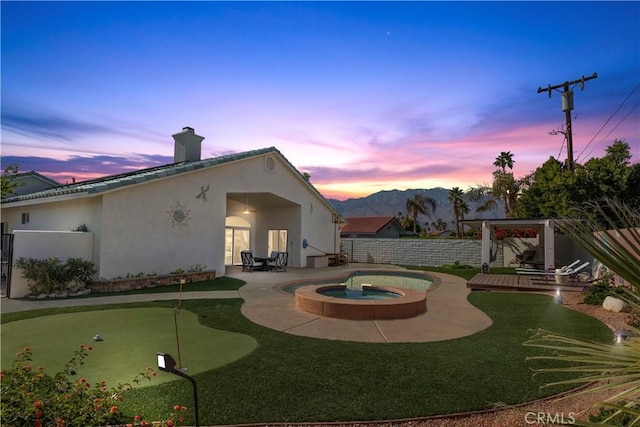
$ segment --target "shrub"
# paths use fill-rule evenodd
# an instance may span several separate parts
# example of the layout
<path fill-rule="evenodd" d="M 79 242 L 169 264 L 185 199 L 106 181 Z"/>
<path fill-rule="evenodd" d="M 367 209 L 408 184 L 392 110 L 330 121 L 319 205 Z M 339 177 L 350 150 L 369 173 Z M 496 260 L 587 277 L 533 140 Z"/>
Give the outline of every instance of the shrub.
<path fill-rule="evenodd" d="M 201 272 L 206 269 L 206 266 L 204 266 L 200 264 L 194 264 L 196 265 L 191 265 L 187 271 L 191 273 L 194 272 Z"/>
<path fill-rule="evenodd" d="M 21 352 L 17 354 L 10 370 L 0 372 L 2 391 L 0 409 L 0 416 L 4 424 L 15 427 L 32 426 L 40 427 L 45 426 L 99 426 L 114 425 L 159 426 L 173 426 L 184 420 L 183 414 L 188 408 L 176 404 L 167 420 L 151 423 L 144 420 L 140 415 L 128 416 L 119 409 L 119 405 L 124 401 L 124 395 L 134 387 L 130 384 L 119 384 L 117 388 L 108 388 L 104 380 L 92 386 L 83 378 L 75 379 L 77 369 L 82 365 L 92 347 L 81 345 L 72 358 L 61 371 L 52 376 L 45 373 L 43 368 L 33 369 L 30 364 L 32 355 L 31 349 L 27 347 Z M 133 381 L 137 386 L 145 379 L 149 380 L 156 375 L 152 368 L 147 368 L 145 372 L 139 373 Z"/>
<path fill-rule="evenodd" d="M 612 275 L 609 273 L 605 273 L 602 278 L 594 282 L 589 288 L 585 296 L 583 301 L 585 304 L 596 305 L 602 305 L 606 297 L 616 293 L 616 288 L 612 284 Z"/>
<path fill-rule="evenodd" d="M 631 425 L 634 418 L 630 413 L 626 412 L 616 414 L 616 409 L 610 408 L 600 408 L 598 413 L 593 415 L 589 415 L 589 421 L 593 423 L 607 424 L 611 425 L 622 426 L 622 427 Z M 626 402 L 622 401 L 624 402 L 620 402 L 620 406 L 626 405 Z"/>
<path fill-rule="evenodd" d="M 48 294 L 70 290 L 76 290 L 84 288 L 89 283 L 96 272 L 93 262 L 78 258 L 69 257 L 64 264 L 56 257 L 52 257 L 45 259 L 26 258 L 22 257 L 16 261 L 16 266 L 23 270 L 23 277 L 28 280 L 29 289 L 32 294 Z"/>
<path fill-rule="evenodd" d="M 469 269 L 474 268 L 470 265 L 462 264 L 458 261 L 456 261 L 452 264 L 447 264 L 441 265 L 441 268 L 446 269 Z"/>
<path fill-rule="evenodd" d="M 72 229 L 72 231 L 79 232 L 88 232 L 88 226 L 85 224 L 83 223 Z"/>

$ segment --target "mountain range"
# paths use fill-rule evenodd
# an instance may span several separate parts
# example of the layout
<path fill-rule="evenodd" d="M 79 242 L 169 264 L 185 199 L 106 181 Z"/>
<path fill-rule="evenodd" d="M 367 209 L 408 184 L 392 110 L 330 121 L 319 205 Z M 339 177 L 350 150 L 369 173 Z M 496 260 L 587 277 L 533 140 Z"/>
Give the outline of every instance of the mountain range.
<path fill-rule="evenodd" d="M 378 192 L 365 197 L 348 199 L 343 201 L 332 199 L 328 200 L 343 217 L 386 216 L 390 215 L 398 217 L 398 212 L 407 215 L 406 203 L 408 199 L 413 199 L 417 194 L 433 198 L 436 202 L 436 210 L 428 217 L 422 214 L 418 215 L 418 223 L 423 226 L 441 219 L 448 225 L 449 229 L 453 229 L 455 224 L 452 204 L 448 200 L 449 189 L 439 187 L 430 189 L 387 190 Z M 499 203 L 498 209 L 488 212 L 476 212 L 475 210 L 479 203 L 469 202 L 470 211 L 464 219 L 491 219 L 504 217 L 503 205 Z"/>

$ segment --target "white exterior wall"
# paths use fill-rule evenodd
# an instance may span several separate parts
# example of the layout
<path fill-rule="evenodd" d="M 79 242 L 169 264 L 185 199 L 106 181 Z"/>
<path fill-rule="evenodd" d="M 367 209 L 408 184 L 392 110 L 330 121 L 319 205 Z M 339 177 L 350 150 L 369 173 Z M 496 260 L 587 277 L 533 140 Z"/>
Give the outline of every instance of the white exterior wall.
<path fill-rule="evenodd" d="M 195 199 L 195 195 L 199 194 L 200 186 L 206 184 L 202 175 L 196 173 L 175 176 L 125 188 L 121 190 L 108 193 L 103 196 L 103 210 L 100 276 L 108 279 L 129 274 L 149 273 L 166 274 L 179 268 L 186 270 L 191 266 L 198 264 L 217 271 L 224 271 L 215 262 L 213 248 L 217 242 L 224 242 L 224 205 L 219 202 L 223 197 L 212 181 L 207 204 Z M 186 219 L 180 224 L 172 220 L 172 212 L 178 205 L 184 208 Z"/>
<path fill-rule="evenodd" d="M 39 230 L 70 231 L 83 224 L 87 225 L 90 231 L 97 232 L 100 225 L 101 196 L 74 198 L 69 197 L 48 203 L 42 203 L 42 199 L 20 202 L 11 207 L 1 207 L 2 221 L 7 224 L 7 232 L 10 233 L 16 230 Z M 22 224 L 22 213 L 29 213 L 29 223 Z"/>
<path fill-rule="evenodd" d="M 233 172 L 234 179 L 219 183 L 225 187 L 227 193 L 270 193 L 292 202 L 296 205 L 255 211 L 255 222 L 247 218 L 253 224 L 258 226 L 252 229 L 252 248 L 256 254 L 267 254 L 267 229 L 288 229 L 289 267 L 306 267 L 306 255 L 315 255 L 319 253 L 311 248 L 302 249 L 303 238 L 311 244 L 327 252 L 337 251 L 339 247 L 339 232 L 332 222 L 332 211 L 323 199 L 309 189 L 306 182 L 277 156 L 270 153 L 263 156 L 252 158 L 233 164 L 228 164 L 215 170 L 228 176 Z M 276 162 L 273 171 L 265 168 L 266 158 L 273 158 Z M 334 251 L 334 240 L 337 247 Z"/>
<path fill-rule="evenodd" d="M 99 250 L 101 231 L 101 215 L 102 197 L 98 196 L 81 198 L 66 196 L 59 201 L 44 203 L 38 199 L 18 203 L 13 207 L 1 209 L 2 221 L 7 224 L 6 233 L 12 233 L 18 230 L 72 231 L 82 224 L 86 225 L 88 229 L 94 236 L 92 240 L 94 245 L 93 250 L 94 255 L 93 262 L 98 270 L 100 262 Z M 29 221 L 26 225 L 21 223 L 23 213 L 29 213 Z"/>
<path fill-rule="evenodd" d="M 226 216 L 239 216 L 247 219 L 252 226 L 251 245 L 256 254 L 267 254 L 267 233 L 268 229 L 288 229 L 289 267 L 306 267 L 306 255 L 316 255 L 317 251 L 302 248 L 302 240 L 306 238 L 309 243 L 328 252 L 338 251 L 339 241 L 337 228 L 332 222 L 332 211 L 327 202 L 310 188 L 303 178 L 274 152 L 260 156 L 243 158 L 237 161 L 169 176 L 92 195 L 73 195 L 19 202 L 11 207 L 2 209 L 2 222 L 7 222 L 9 232 L 20 228 L 38 230 L 71 230 L 84 223 L 95 235 L 93 260 L 99 276 L 106 279 L 133 274 L 167 273 L 180 268 L 186 270 L 198 264 L 224 275 L 225 221 Z M 241 194 L 261 193 L 277 196 L 275 206 L 262 206 L 254 213 L 247 215 L 238 213 L 238 203 L 226 198 L 230 193 Z M 183 222 L 172 221 L 172 210 L 181 206 L 187 215 Z M 22 212 L 30 212 L 30 222 L 24 226 L 20 225 Z M 207 186 L 206 199 L 196 198 Z M 268 157 L 274 161 L 266 166 Z"/>
<path fill-rule="evenodd" d="M 70 257 L 81 258 L 91 261 L 93 258 L 94 236 L 92 232 L 84 232 L 28 231 L 20 230 L 14 231 L 13 255 L 14 261 L 21 257 L 29 258 L 44 259 L 52 257 L 57 257 L 63 261 Z M 20 298 L 26 296 L 29 292 L 27 281 L 22 276 L 22 269 L 12 266 L 12 278 L 10 292 L 10 298 Z"/>
<path fill-rule="evenodd" d="M 301 246 L 304 230 L 323 227 L 321 222 L 331 224 L 331 210 L 277 155 L 269 154 L 262 156 L 170 177 L 108 193 L 103 196 L 103 202 L 100 277 L 110 278 L 140 273 L 167 273 L 178 268 L 186 270 L 197 264 L 224 274 L 225 217 L 233 215 L 244 217 L 252 225 L 251 246 L 255 253 L 267 255 L 267 229 L 288 229 L 289 266 L 294 267 L 306 267 L 306 259 Z M 227 193 L 269 193 L 292 202 L 289 206 L 258 209 L 255 213 L 246 214 L 240 213 L 238 204 L 227 200 Z M 171 220 L 171 210 L 179 205 L 185 209 L 188 218 L 181 224 Z M 333 235 L 323 232 L 314 240 L 330 248 L 333 244 Z M 276 166 L 273 171 L 264 170 L 264 157 L 273 157 Z M 206 200 L 196 198 L 207 185 Z M 315 207 L 306 211 L 302 205 Z"/>

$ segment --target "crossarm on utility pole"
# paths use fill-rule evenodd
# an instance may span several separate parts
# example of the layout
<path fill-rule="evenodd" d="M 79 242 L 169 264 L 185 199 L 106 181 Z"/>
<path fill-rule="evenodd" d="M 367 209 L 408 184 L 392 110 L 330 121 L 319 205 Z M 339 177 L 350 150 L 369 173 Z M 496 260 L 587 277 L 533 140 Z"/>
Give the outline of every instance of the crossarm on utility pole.
<path fill-rule="evenodd" d="M 593 72 L 592 76 L 586 77 L 584 75 L 579 79 L 572 81 L 568 81 L 561 84 L 556 85 L 552 86 L 550 85 L 546 88 L 539 87 L 537 90 L 537 93 L 548 91 L 551 97 L 551 91 L 557 89 L 561 88 L 565 88 L 571 85 L 577 84 L 581 84 L 581 90 L 584 86 L 584 82 L 597 78 L 598 76 L 597 72 Z"/>

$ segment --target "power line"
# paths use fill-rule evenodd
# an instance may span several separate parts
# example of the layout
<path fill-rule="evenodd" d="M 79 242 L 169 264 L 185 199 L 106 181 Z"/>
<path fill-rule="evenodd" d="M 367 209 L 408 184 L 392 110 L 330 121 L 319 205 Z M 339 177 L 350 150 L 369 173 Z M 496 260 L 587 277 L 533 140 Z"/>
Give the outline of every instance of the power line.
<path fill-rule="evenodd" d="M 612 132 L 616 130 L 618 126 L 624 122 L 633 111 L 640 106 L 640 103 L 638 103 L 615 125 L 611 131 L 601 139 L 599 143 L 601 143 L 606 140 L 606 139 Z M 593 149 L 587 154 L 587 157 L 592 153 Z"/>
<path fill-rule="evenodd" d="M 620 110 L 626 102 L 640 86 L 639 82 L 632 90 L 629 94 L 622 102 L 618 107 L 609 117 L 598 131 L 586 145 L 577 157 L 576 162 L 579 159 L 589 146 L 606 126 L 609 122 Z M 611 131 L 604 138 L 610 135 L 619 125 L 631 113 L 629 113 Z M 633 111 L 637 106 L 630 110 Z"/>

